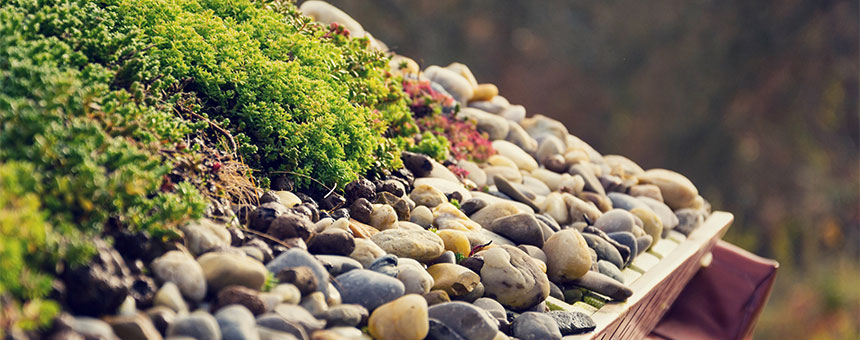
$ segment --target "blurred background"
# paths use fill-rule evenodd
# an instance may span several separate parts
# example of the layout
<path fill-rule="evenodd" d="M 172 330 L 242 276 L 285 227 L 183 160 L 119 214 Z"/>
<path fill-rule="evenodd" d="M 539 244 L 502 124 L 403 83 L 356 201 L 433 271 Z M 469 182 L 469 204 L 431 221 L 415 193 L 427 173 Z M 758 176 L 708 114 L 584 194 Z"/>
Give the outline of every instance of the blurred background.
<path fill-rule="evenodd" d="M 422 67 L 459 61 L 469 66 L 479 81 L 494 83 L 512 103 L 524 105 L 530 114 L 542 113 L 564 121 L 570 130 L 602 152 L 626 155 L 646 168 L 663 167 L 686 174 L 716 209 L 734 212 L 736 220 L 725 239 L 757 254 L 779 260 L 781 266 L 772 296 L 757 326 L 756 339 L 860 339 L 860 120 L 858 101 L 860 10 L 857 1 L 637 0 L 575 1 L 413 0 L 331 1 L 398 53 L 414 58 Z"/>

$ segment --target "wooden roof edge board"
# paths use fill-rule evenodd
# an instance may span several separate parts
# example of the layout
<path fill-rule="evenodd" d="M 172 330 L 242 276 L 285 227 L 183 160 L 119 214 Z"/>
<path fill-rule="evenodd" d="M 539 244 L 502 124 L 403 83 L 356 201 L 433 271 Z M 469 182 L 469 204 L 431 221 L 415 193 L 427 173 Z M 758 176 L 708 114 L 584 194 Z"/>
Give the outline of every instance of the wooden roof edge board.
<path fill-rule="evenodd" d="M 659 310 L 653 310 L 649 308 L 639 309 L 645 313 L 659 312 L 660 318 L 668 309 L 667 305 L 674 301 L 684 286 L 701 266 L 700 261 L 705 254 L 709 253 L 718 240 L 725 234 L 734 219 L 733 213 L 715 210 L 703 224 L 689 235 L 686 240 L 666 256 L 653 268 L 645 273 L 630 285 L 633 295 L 624 302 L 616 302 L 608 303 L 595 313 L 592 317 L 598 327 L 591 333 L 563 337 L 565 340 L 600 339 L 611 333 L 613 339 L 622 339 L 629 338 L 637 334 L 618 334 L 617 329 L 625 318 L 638 317 L 630 314 L 637 305 L 656 301 L 661 304 Z M 656 293 L 655 288 L 662 284 L 669 284 L 670 277 L 673 285 L 679 285 L 671 289 L 664 289 L 659 292 L 664 295 L 656 299 L 652 295 L 649 300 L 645 298 Z M 649 322 L 659 322 L 659 318 L 650 318 Z M 642 327 L 634 327 L 630 330 L 642 330 Z M 653 328 L 654 325 L 647 325 Z M 673 275 L 682 277 L 672 277 Z"/>

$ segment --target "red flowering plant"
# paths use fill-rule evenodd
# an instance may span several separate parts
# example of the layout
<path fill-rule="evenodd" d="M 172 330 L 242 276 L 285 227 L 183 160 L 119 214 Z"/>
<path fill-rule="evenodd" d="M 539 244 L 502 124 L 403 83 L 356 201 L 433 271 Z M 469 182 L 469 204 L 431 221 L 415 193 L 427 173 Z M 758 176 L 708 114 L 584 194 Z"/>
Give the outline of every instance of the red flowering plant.
<path fill-rule="evenodd" d="M 453 98 L 442 89 L 436 89 L 429 80 L 405 79 L 402 81 L 404 91 L 411 100 L 409 106 L 413 114 L 417 118 L 433 115 L 441 113 L 454 113 L 457 108 L 457 103 Z"/>
<path fill-rule="evenodd" d="M 456 159 L 460 160 L 464 159 L 477 162 L 484 162 L 495 153 L 487 134 L 483 133 L 477 131 L 475 122 L 470 120 L 463 121 L 446 114 L 440 114 L 418 118 L 416 121 L 422 131 L 429 131 L 435 134 L 443 136 L 448 140 L 450 147 L 450 154 Z"/>

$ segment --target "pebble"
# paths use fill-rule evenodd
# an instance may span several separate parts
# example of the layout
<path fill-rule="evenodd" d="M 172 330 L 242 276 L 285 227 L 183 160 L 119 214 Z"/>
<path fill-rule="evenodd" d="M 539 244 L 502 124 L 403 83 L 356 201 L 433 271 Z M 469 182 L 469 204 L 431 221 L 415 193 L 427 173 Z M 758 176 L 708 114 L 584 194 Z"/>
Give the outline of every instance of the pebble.
<path fill-rule="evenodd" d="M 476 273 L 468 268 L 457 264 L 439 263 L 431 266 L 427 268 L 427 272 L 432 276 L 434 283 L 432 290 L 444 290 L 450 298 L 455 299 L 463 297 L 468 295 L 478 288 L 479 284 L 483 292 L 483 286 L 481 283 L 481 277 Z"/>
<path fill-rule="evenodd" d="M 370 333 L 375 339 L 382 340 L 420 340 L 425 338 L 429 331 L 428 308 L 426 300 L 419 295 L 413 294 L 408 294 L 378 307 L 371 315 L 368 321 L 368 328 Z"/>
<path fill-rule="evenodd" d="M 636 237 L 630 232 L 620 232 L 607 233 L 608 236 L 619 243 L 629 248 L 631 253 L 631 259 L 625 264 L 629 264 L 640 252 L 636 241 Z"/>
<path fill-rule="evenodd" d="M 371 203 L 367 199 L 363 198 L 359 198 L 352 203 L 349 208 L 351 217 L 363 223 L 370 223 L 370 218 L 373 207 Z M 316 226 L 315 229 L 318 230 Z"/>
<path fill-rule="evenodd" d="M 484 101 L 489 100 L 498 95 L 498 89 L 496 85 L 492 84 L 488 84 L 480 84 L 474 88 L 474 92 L 472 98 L 471 96 L 470 101 Z"/>
<path fill-rule="evenodd" d="M 551 192 L 541 203 L 540 207 L 540 212 L 548 215 L 555 221 L 560 224 L 567 224 L 570 219 L 569 210 L 565 202 L 561 193 L 555 192 Z"/>
<path fill-rule="evenodd" d="M 503 305 L 502 305 L 497 301 L 493 299 L 485 297 L 474 300 L 473 305 L 477 306 L 485 310 L 491 314 L 495 318 L 500 320 L 507 319 L 507 313 Z"/>
<path fill-rule="evenodd" d="M 607 241 L 597 235 L 586 233 L 581 234 L 586 241 L 589 247 L 595 250 L 599 260 L 605 260 L 620 268 L 630 259 L 623 257 L 615 247 Z"/>
<path fill-rule="evenodd" d="M 655 200 L 649 197 L 636 197 L 641 201 L 647 205 L 658 217 L 661 221 L 662 227 L 663 225 L 664 232 L 674 229 L 679 223 L 679 219 L 672 210 L 672 209 L 667 206 L 663 202 Z"/>
<path fill-rule="evenodd" d="M 180 228 L 184 235 L 185 245 L 192 254 L 198 255 L 213 249 L 230 246 L 231 241 L 231 237 L 230 233 L 225 226 L 209 219 L 204 218 L 187 224 Z"/>
<path fill-rule="evenodd" d="M 304 296 L 300 302 L 299 305 L 309 312 L 315 317 L 321 317 L 328 309 L 328 305 L 322 292 L 316 291 L 311 293 Z"/>
<path fill-rule="evenodd" d="M 519 213 L 520 209 L 515 205 L 510 202 L 501 201 L 501 202 L 490 203 L 490 204 L 474 213 L 470 217 L 470 219 L 483 226 L 489 226 L 491 222 L 501 217 L 505 217 Z"/>
<path fill-rule="evenodd" d="M 545 135 L 552 135 L 564 141 L 566 140 L 568 134 L 568 130 L 561 122 L 540 114 L 538 114 L 531 117 L 523 119 L 520 123 L 521 125 L 531 136 L 540 141 Z"/>
<path fill-rule="evenodd" d="M 647 197 L 655 200 L 661 202 L 663 202 L 662 194 L 659 187 L 655 185 L 651 184 L 640 184 L 631 186 L 628 191 L 629 195 L 636 197 Z"/>
<path fill-rule="evenodd" d="M 260 327 L 279 332 L 283 332 L 291 335 L 298 339 L 308 340 L 308 336 L 306 331 L 300 324 L 290 321 L 276 313 L 268 313 L 257 317 L 256 324 Z M 304 314 L 300 312 L 303 316 L 307 317 L 309 315 L 305 310 Z M 316 323 L 313 325 L 317 325 L 320 323 Z M 290 310 L 284 310 L 287 312 Z M 312 320 L 308 320 L 312 322 Z"/>
<path fill-rule="evenodd" d="M 402 198 L 391 193 L 387 192 L 381 192 L 378 196 L 376 203 L 386 205 L 392 207 L 396 213 L 396 219 L 402 221 L 408 221 L 410 218 L 410 210 L 415 207 L 414 202 L 410 202 L 408 198 Z"/>
<path fill-rule="evenodd" d="M 516 123 L 520 123 L 525 118 L 526 114 L 526 110 L 524 106 L 520 105 L 511 105 L 499 111 L 498 115 L 508 120 Z"/>
<path fill-rule="evenodd" d="M 553 340 L 551 339 L 561 340 L 562 335 L 555 320 L 547 314 L 534 312 L 525 312 L 516 318 L 513 322 L 513 335 L 517 338 L 523 340 Z"/>
<path fill-rule="evenodd" d="M 503 117 L 478 109 L 470 107 L 465 107 L 460 110 L 456 117 L 463 120 L 470 119 L 477 121 L 477 131 L 486 132 L 490 140 L 502 140 L 506 138 L 509 132 L 508 120 Z"/>
<path fill-rule="evenodd" d="M 391 254 L 387 254 L 380 257 L 373 261 L 367 269 L 389 276 L 393 277 L 397 277 L 398 269 L 397 270 L 398 260 L 397 256 Z"/>
<path fill-rule="evenodd" d="M 599 272 L 623 284 L 625 283 L 623 277 L 622 273 L 618 266 L 608 261 L 604 260 L 599 260 L 597 263 Z"/>
<path fill-rule="evenodd" d="M 541 142 L 538 148 L 535 153 L 535 157 L 541 164 L 545 164 L 550 157 L 562 154 L 565 150 L 565 146 L 563 141 L 559 138 L 552 135 L 547 135 Z"/>
<path fill-rule="evenodd" d="M 366 320 L 369 314 L 366 308 L 356 304 L 341 304 L 330 308 L 320 315 L 321 318 L 326 321 L 326 328 L 339 327 L 355 327 L 361 324 L 363 320 Z"/>
<path fill-rule="evenodd" d="M 665 203 L 674 210 L 692 207 L 699 194 L 697 189 L 691 181 L 679 173 L 670 170 L 662 169 L 650 169 L 637 176 L 641 184 L 653 184 L 659 187 Z"/>
<path fill-rule="evenodd" d="M 101 339 L 110 340 L 119 339 L 114 333 L 112 327 L 104 321 L 89 317 L 74 317 L 70 323 L 71 329 L 75 332 L 85 336 L 88 339 Z"/>
<path fill-rule="evenodd" d="M 581 334 L 591 332 L 596 328 L 596 324 L 590 316 L 584 313 L 575 311 L 552 311 L 546 314 L 553 318 L 558 326 L 559 330 L 563 336 Z"/>
<path fill-rule="evenodd" d="M 302 203 L 302 199 L 295 194 L 289 191 L 274 191 L 274 194 L 279 198 L 279 202 L 286 207 L 289 208 L 293 207 Z"/>
<path fill-rule="evenodd" d="M 500 191 L 514 200 L 525 204 L 531 208 L 531 211 L 536 212 L 541 209 L 534 203 L 534 194 L 525 192 L 515 184 L 511 183 L 501 176 L 494 176 L 494 183 Z"/>
<path fill-rule="evenodd" d="M 591 268 L 591 258 L 588 249 L 588 245 L 583 237 L 578 231 L 571 229 L 565 229 L 554 234 L 546 241 L 542 249 L 547 257 L 547 272 L 549 279 L 558 284 L 564 283 L 582 276 Z"/>
<path fill-rule="evenodd" d="M 240 285 L 256 290 L 260 290 L 265 282 L 267 273 L 266 268 L 260 262 L 249 257 L 243 254 L 239 255 L 233 253 L 221 252 L 211 252 L 200 256 L 197 260 L 201 267 L 209 290 L 214 292 L 219 291 L 223 288 L 230 285 Z"/>
<path fill-rule="evenodd" d="M 428 262 L 439 257 L 445 250 L 443 240 L 434 233 L 429 231 L 422 230 L 389 229 L 380 232 L 372 236 L 371 240 L 388 253 L 403 257 L 412 258 L 422 262 Z"/>
<path fill-rule="evenodd" d="M 605 213 L 613 208 L 612 202 L 608 196 L 602 195 L 592 192 L 585 191 L 581 193 L 580 192 L 579 197 L 585 201 L 594 204 L 600 211 Z"/>
<path fill-rule="evenodd" d="M 604 232 L 592 226 L 586 226 L 583 230 L 583 236 L 587 234 L 595 235 L 600 237 L 603 241 L 607 242 L 611 245 L 617 250 L 621 257 L 624 263 L 629 263 L 636 254 L 631 252 L 630 248 L 618 242 L 611 238 Z"/>
<path fill-rule="evenodd" d="M 457 162 L 457 166 L 468 172 L 466 178 L 470 180 L 476 184 L 478 188 L 485 186 L 487 181 L 487 176 L 485 172 L 475 163 L 471 161 L 465 160 L 460 160 Z"/>
<path fill-rule="evenodd" d="M 343 191 L 346 199 L 351 202 L 360 198 L 364 198 L 372 202 L 376 200 L 376 195 L 377 188 L 375 184 L 369 180 L 363 177 L 361 177 L 347 184 Z"/>
<path fill-rule="evenodd" d="M 445 290 L 431 290 L 431 291 L 421 295 L 427 301 L 428 305 L 434 305 L 451 301 L 451 299 Z"/>
<path fill-rule="evenodd" d="M 375 204 L 370 217 L 370 225 L 377 229 L 381 231 L 391 229 L 396 227 L 397 218 L 397 214 L 394 208 L 388 205 L 382 204 Z"/>
<path fill-rule="evenodd" d="M 645 171 L 637 164 L 631 160 L 623 156 L 611 154 L 609 155 L 604 155 L 603 158 L 607 165 L 612 169 L 612 173 L 618 175 L 622 177 L 629 177 L 639 175 Z"/>
<path fill-rule="evenodd" d="M 435 319 L 458 335 L 465 339 L 474 340 L 493 340 L 498 332 L 498 322 L 486 311 L 476 306 L 464 302 L 456 301 L 444 303 L 431 306 L 428 310 L 428 314 L 430 318 Z M 442 339 L 449 339 L 454 337 L 444 338 L 440 338 L 437 333 L 437 338 Z M 440 331 L 442 335 L 445 331 Z"/>
<path fill-rule="evenodd" d="M 471 246 L 467 236 L 464 232 L 458 230 L 448 229 L 440 230 L 436 233 L 443 241 L 445 250 L 448 250 L 460 254 L 467 257 L 471 251 Z"/>
<path fill-rule="evenodd" d="M 432 81 L 437 83 L 443 87 L 454 99 L 462 104 L 467 103 L 469 99 L 474 95 L 474 90 L 472 86 L 466 79 L 456 72 L 433 65 L 424 70 L 424 75 Z"/>
<path fill-rule="evenodd" d="M 417 177 L 425 177 L 429 175 L 434 168 L 434 161 L 428 156 L 423 154 L 404 151 L 401 153 L 401 157 L 404 167 L 413 173 Z"/>
<path fill-rule="evenodd" d="M 162 339 L 161 335 L 147 315 L 142 313 L 136 313 L 131 315 L 105 316 L 104 321 L 108 323 L 112 329 L 115 335 L 122 339 L 158 340 Z"/>
<path fill-rule="evenodd" d="M 315 254 L 339 255 L 344 256 L 351 254 L 355 247 L 355 241 L 353 235 L 346 231 L 339 229 L 330 229 L 315 235 L 308 241 L 308 251 Z"/>
<path fill-rule="evenodd" d="M 511 246 L 499 246 L 482 251 L 484 263 L 480 271 L 480 279 L 485 289 L 485 295 L 495 299 L 504 306 L 517 310 L 523 310 L 531 307 L 543 301 L 549 294 L 549 282 L 547 276 L 541 269 L 539 262 L 518 248 Z"/>
<path fill-rule="evenodd" d="M 283 252 L 265 266 L 268 271 L 276 274 L 287 268 L 304 266 L 310 268 L 314 274 L 318 283 L 324 283 L 329 282 L 329 275 L 327 270 L 313 256 L 303 249 L 293 248 Z M 327 285 L 323 284 L 319 284 L 317 290 L 321 291 L 328 296 Z"/>
<path fill-rule="evenodd" d="M 163 306 L 169 308 L 177 313 L 186 312 L 189 310 L 187 303 L 183 299 L 179 289 L 178 289 L 177 285 L 172 282 L 168 281 L 156 292 L 153 303 L 156 306 Z"/>
<path fill-rule="evenodd" d="M 267 327 L 257 326 L 256 329 L 258 333 L 261 340 L 297 340 L 301 339 L 289 333 L 273 330 Z M 300 340 L 306 340 L 305 338 Z"/>
<path fill-rule="evenodd" d="M 677 226 L 673 229 L 687 236 L 694 230 L 704 223 L 704 212 L 698 210 L 690 209 L 682 209 L 675 212 L 679 222 Z"/>
<path fill-rule="evenodd" d="M 458 194 L 462 197 L 458 200 L 462 202 L 472 197 L 471 193 L 462 185 L 456 177 L 452 179 L 447 179 L 427 177 L 428 178 L 420 178 L 415 180 L 415 185 L 428 185 L 437 189 L 446 195 L 450 195 Z M 445 201 L 448 202 L 447 196 L 446 197 Z M 445 167 L 445 171 L 449 171 Z"/>
<path fill-rule="evenodd" d="M 417 205 L 432 208 L 449 201 L 448 200 L 444 193 L 438 189 L 428 184 L 417 184 L 409 196 Z"/>
<path fill-rule="evenodd" d="M 477 88 L 479 85 L 475 77 L 467 65 L 457 62 L 453 62 L 444 68 L 452 71 L 466 79 L 472 88 Z"/>
<path fill-rule="evenodd" d="M 255 315 L 263 314 L 266 310 L 265 305 L 258 295 L 258 291 L 241 286 L 228 286 L 219 291 L 216 298 L 216 305 L 219 307 L 231 305 L 241 305 Z"/>
<path fill-rule="evenodd" d="M 613 209 L 600 216 L 594 223 L 595 227 L 607 233 L 620 232 L 628 232 L 632 233 L 635 224 L 634 215 L 625 210 L 619 209 Z"/>
<path fill-rule="evenodd" d="M 502 110 L 507 107 L 511 105 L 505 97 L 497 95 L 489 100 L 481 101 L 473 101 L 469 102 L 468 106 L 492 113 L 497 114 Z"/>
<path fill-rule="evenodd" d="M 413 259 L 403 258 L 397 266 L 397 279 L 401 281 L 404 285 L 406 294 L 425 294 L 429 292 L 435 283 L 433 277 L 424 269 L 423 265 Z"/>
<path fill-rule="evenodd" d="M 519 124 L 514 121 L 509 121 L 509 131 L 505 141 L 509 142 L 513 144 L 530 155 L 535 154 L 539 146 L 536 140 L 529 135 Z"/>
<path fill-rule="evenodd" d="M 365 268 L 369 267 L 375 259 L 386 254 L 386 252 L 372 241 L 364 238 L 355 238 L 355 248 L 349 257 L 357 261 Z"/>
<path fill-rule="evenodd" d="M 581 277 L 571 281 L 570 283 L 584 288 L 589 289 L 618 301 L 624 301 L 632 295 L 632 290 L 615 280 L 603 274 L 593 271 L 589 271 Z"/>
<path fill-rule="evenodd" d="M 505 140 L 496 140 L 491 143 L 498 154 L 506 157 L 515 163 L 518 168 L 522 170 L 531 171 L 538 168 L 537 161 L 527 152 L 517 145 Z"/>
<path fill-rule="evenodd" d="M 249 221 L 248 228 L 259 231 L 266 231 L 269 227 L 272 221 L 280 215 L 288 211 L 282 204 L 275 202 L 269 202 L 261 205 L 251 212 L 248 218 Z"/>
<path fill-rule="evenodd" d="M 581 176 L 572 176 L 568 173 L 560 174 L 550 170 L 540 168 L 531 172 L 531 176 L 535 177 L 543 182 L 553 191 L 562 191 L 577 194 L 583 191 L 584 185 L 584 181 Z"/>
<path fill-rule="evenodd" d="M 504 178 L 509 181 L 517 183 L 522 181 L 522 173 L 518 169 L 514 167 L 502 166 L 487 166 L 483 168 L 487 176 L 487 186 L 495 186 L 494 179 L 497 176 Z"/>
<path fill-rule="evenodd" d="M 210 314 L 203 311 L 196 311 L 188 315 L 177 317 L 167 330 L 166 337 L 185 336 L 197 339 L 205 339 L 220 340 L 222 335 L 217 320 Z"/>
<path fill-rule="evenodd" d="M 547 262 L 547 258 L 545 254 L 542 249 L 531 245 L 525 245 L 521 244 L 516 247 L 522 250 L 527 254 L 533 258 L 545 263 Z"/>
<path fill-rule="evenodd" d="M 600 218 L 603 213 L 592 203 L 583 201 L 583 200 L 570 194 L 565 193 L 563 194 L 563 199 L 568 206 L 571 222 L 584 222 L 589 221 L 593 222 Z"/>
<path fill-rule="evenodd" d="M 255 326 L 255 320 L 253 315 L 248 309 L 241 305 L 230 305 L 221 309 L 215 314 L 215 318 L 220 328 L 223 340 L 259 340 L 260 338 Z"/>
<path fill-rule="evenodd" d="M 594 192 L 600 195 L 606 195 L 606 193 L 603 186 L 599 180 L 595 175 L 592 169 L 584 164 L 580 163 L 581 164 L 575 164 L 569 167 L 568 172 L 570 174 L 573 176 L 579 175 L 583 178 L 585 182 L 584 189 L 589 191 Z"/>
<path fill-rule="evenodd" d="M 433 221 L 433 215 L 431 211 L 427 206 L 422 205 L 418 205 L 410 212 L 410 221 L 419 225 L 425 228 L 429 228 Z"/>
<path fill-rule="evenodd" d="M 288 304 L 296 304 L 300 301 L 301 297 L 301 291 L 295 285 L 287 283 L 280 283 L 270 290 L 270 292 L 276 294 L 281 297 L 281 302 Z"/>
<path fill-rule="evenodd" d="M 357 269 L 338 276 L 337 275 L 336 280 L 343 303 L 352 304 L 358 304 L 371 311 L 383 304 L 393 300 L 403 295 L 405 291 L 404 285 L 397 279 L 372 271 L 364 269 Z"/>
<path fill-rule="evenodd" d="M 311 313 L 301 306 L 288 304 L 280 304 L 275 308 L 274 313 L 280 318 L 285 321 L 280 324 L 291 324 L 302 328 L 306 334 L 310 334 L 325 327 L 325 321 L 316 318 Z M 256 323 L 261 324 L 259 318 Z M 271 327 L 269 327 L 275 329 L 277 328 Z"/>
<path fill-rule="evenodd" d="M 635 208 L 649 209 L 648 206 L 641 201 L 629 195 L 617 192 L 611 192 L 607 195 L 611 201 L 614 208 L 625 210 L 631 210 Z"/>
<path fill-rule="evenodd" d="M 302 295 L 306 295 L 316 291 L 319 287 L 321 283 L 310 267 L 304 266 L 298 266 L 294 267 L 288 267 L 280 270 L 274 277 L 280 282 L 292 284 L 300 291 Z"/>
<path fill-rule="evenodd" d="M 363 267 L 359 262 L 346 256 L 328 255 L 316 255 L 317 260 L 326 268 L 330 275 L 335 276 L 342 274 L 355 269 L 362 269 Z"/>
<path fill-rule="evenodd" d="M 425 340 L 466 340 L 449 327 L 445 325 L 440 321 L 436 319 L 431 318 L 427 321 L 429 321 L 429 329 L 428 334 L 425 338 Z"/>
<path fill-rule="evenodd" d="M 300 238 L 305 241 L 307 241 L 314 226 L 313 222 L 306 215 L 288 212 L 279 216 L 272 221 L 266 233 L 279 240 L 290 238 Z"/>
<path fill-rule="evenodd" d="M 181 251 L 174 250 L 166 253 L 160 257 L 155 259 L 151 264 L 151 268 L 155 277 L 162 282 L 173 282 L 179 289 L 185 297 L 193 301 L 201 301 L 206 293 L 206 283 L 202 268 L 194 258 L 188 254 Z"/>
<path fill-rule="evenodd" d="M 525 244 L 540 247 L 544 246 L 544 234 L 539 222 L 533 214 L 525 213 L 512 215 L 498 218 L 485 227 L 489 230 L 501 235 L 518 244 Z"/>
<path fill-rule="evenodd" d="M 644 235 L 636 238 L 637 248 L 638 252 L 637 255 L 640 254 L 644 253 L 646 251 L 652 246 L 653 242 L 653 238 L 649 235 Z"/>

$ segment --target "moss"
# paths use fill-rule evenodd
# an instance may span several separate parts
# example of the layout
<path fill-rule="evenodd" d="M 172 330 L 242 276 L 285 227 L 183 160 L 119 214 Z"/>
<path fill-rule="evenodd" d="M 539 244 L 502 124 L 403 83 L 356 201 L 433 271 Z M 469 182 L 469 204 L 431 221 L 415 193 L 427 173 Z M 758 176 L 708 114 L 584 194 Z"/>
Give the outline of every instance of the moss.
<path fill-rule="evenodd" d="M 384 136 L 407 135 L 416 131 L 398 80 L 386 73 L 387 57 L 369 48 L 367 39 L 352 39 L 300 16 L 293 4 L 243 1 L 153 0 L 119 1 L 113 9 L 122 20 L 120 31 L 141 32 L 141 41 L 150 48 L 139 53 L 139 57 L 155 64 L 164 74 L 162 81 L 173 85 L 183 81 L 187 89 L 198 96 L 202 113 L 228 127 L 240 141 L 239 150 L 248 164 L 263 171 L 295 173 L 294 179 L 301 187 L 312 184 L 306 177 L 315 178 L 328 185 L 344 185 L 377 164 L 387 167 L 399 167 L 396 145 L 385 140 Z"/>

